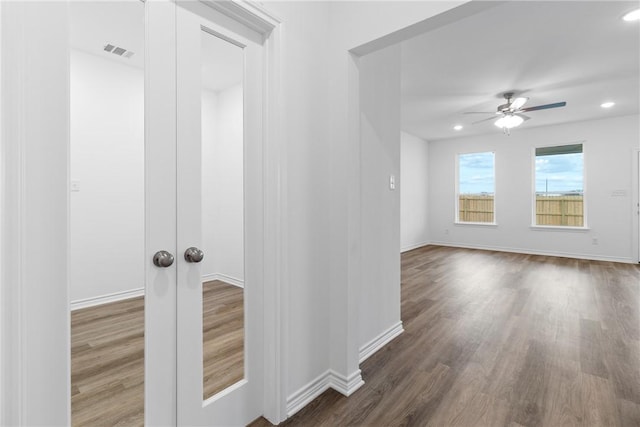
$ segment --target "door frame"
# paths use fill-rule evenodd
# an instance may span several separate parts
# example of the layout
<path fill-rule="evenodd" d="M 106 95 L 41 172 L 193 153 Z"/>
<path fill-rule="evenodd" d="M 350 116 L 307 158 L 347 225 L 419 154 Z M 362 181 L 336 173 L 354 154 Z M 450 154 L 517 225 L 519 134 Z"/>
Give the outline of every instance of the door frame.
<path fill-rule="evenodd" d="M 67 1 L 54 2 L 0 2 L 0 76 L 2 99 L 0 107 L 0 216 L 0 275 L 2 285 L 0 289 L 0 425 L 53 424 L 68 426 L 70 413 L 70 318 L 68 309 L 69 151 L 69 109 L 68 26 Z M 264 302 L 264 416 L 275 425 L 286 418 L 284 341 L 287 268 L 286 262 L 287 202 L 284 186 L 287 177 L 285 149 L 282 137 L 281 21 L 261 5 L 243 0 L 224 1 L 200 0 L 209 6 L 264 35 L 265 62 L 265 128 L 263 137 L 265 237 Z M 25 81 L 40 82 L 38 94 Z M 167 0 L 154 0 L 147 4 L 171 2 Z M 44 353 L 50 363 L 42 364 Z M 42 258 L 47 251 L 55 256 Z"/>
<path fill-rule="evenodd" d="M 0 423 L 7 425 L 68 424 L 70 400 L 68 353 L 70 340 L 68 302 L 68 225 L 69 99 L 68 28 L 67 3 L 1 2 L 0 6 L 2 18 L 1 30 L 1 118 L 0 155 L 2 160 L 0 224 L 2 243 L 0 262 L 1 280 L 0 309 L 2 313 L 0 392 L 2 411 Z M 50 366 L 40 363 L 43 354 L 47 355 Z M 38 322 L 43 316 L 48 322 Z"/>
<path fill-rule="evenodd" d="M 634 163 L 631 170 L 635 169 L 635 182 L 631 187 L 633 191 L 634 195 L 632 196 L 633 210 L 635 216 L 634 225 L 636 228 L 634 235 L 635 239 L 634 249 L 636 262 L 640 263 L 640 149 L 635 150 Z"/>

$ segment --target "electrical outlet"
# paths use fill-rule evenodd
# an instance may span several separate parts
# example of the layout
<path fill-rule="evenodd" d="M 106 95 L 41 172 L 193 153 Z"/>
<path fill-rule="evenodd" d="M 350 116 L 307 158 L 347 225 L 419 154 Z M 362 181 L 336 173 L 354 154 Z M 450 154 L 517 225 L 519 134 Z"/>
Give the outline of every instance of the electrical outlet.
<path fill-rule="evenodd" d="M 598 245 L 598 239 L 597 237 L 593 237 L 592 240 L 592 244 L 594 245 Z"/>
<path fill-rule="evenodd" d="M 445 229 L 444 232 L 445 235 L 448 235 L 449 233 L 449 229 Z"/>

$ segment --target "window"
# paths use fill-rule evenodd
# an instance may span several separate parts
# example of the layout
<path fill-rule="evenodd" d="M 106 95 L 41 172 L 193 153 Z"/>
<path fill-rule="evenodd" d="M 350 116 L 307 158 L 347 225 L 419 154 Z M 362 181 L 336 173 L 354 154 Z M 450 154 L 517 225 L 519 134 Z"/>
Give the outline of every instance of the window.
<path fill-rule="evenodd" d="M 553 226 L 584 227 L 584 156 L 582 143 L 569 145 L 535 148 L 535 206 L 534 225 Z"/>
<path fill-rule="evenodd" d="M 457 207 L 456 211 L 457 215 L 456 221 L 460 223 L 495 223 L 495 205 L 494 201 L 495 185 L 494 152 L 489 152 L 458 154 L 456 203 Z"/>

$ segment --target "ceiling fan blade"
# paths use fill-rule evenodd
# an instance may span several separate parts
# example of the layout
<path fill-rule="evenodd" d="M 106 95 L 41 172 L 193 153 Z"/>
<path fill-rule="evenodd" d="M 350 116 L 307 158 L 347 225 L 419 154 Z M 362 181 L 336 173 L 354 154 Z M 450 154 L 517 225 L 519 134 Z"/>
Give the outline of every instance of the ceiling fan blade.
<path fill-rule="evenodd" d="M 566 102 L 559 102 L 557 103 L 548 104 L 519 109 L 521 110 L 518 111 L 522 111 L 524 112 L 529 111 L 533 111 L 547 109 L 562 107 L 566 106 Z"/>
<path fill-rule="evenodd" d="M 519 113 L 516 114 L 521 117 L 526 121 L 532 119 L 529 116 Z"/>
<path fill-rule="evenodd" d="M 475 112 L 465 112 L 462 114 L 492 114 L 494 115 L 498 113 L 494 112 L 477 112 L 473 111 Z"/>
<path fill-rule="evenodd" d="M 473 122 L 472 121 L 472 125 L 487 121 L 491 120 L 495 120 L 498 119 L 494 116 L 495 117 L 491 117 L 480 120 Z"/>
<path fill-rule="evenodd" d="M 521 108 L 527 101 L 530 98 L 524 97 L 519 97 L 517 98 L 511 102 L 510 107 L 511 110 L 517 110 Z"/>

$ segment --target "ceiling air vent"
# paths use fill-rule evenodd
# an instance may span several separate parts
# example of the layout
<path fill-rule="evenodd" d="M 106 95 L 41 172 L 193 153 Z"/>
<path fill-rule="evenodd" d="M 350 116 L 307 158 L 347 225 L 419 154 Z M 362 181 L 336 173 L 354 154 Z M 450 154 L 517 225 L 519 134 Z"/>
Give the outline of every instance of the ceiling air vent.
<path fill-rule="evenodd" d="M 133 56 L 135 52 L 129 51 L 121 47 L 115 46 L 109 43 L 108 43 L 102 48 L 107 52 L 109 52 L 122 57 L 129 58 Z"/>

